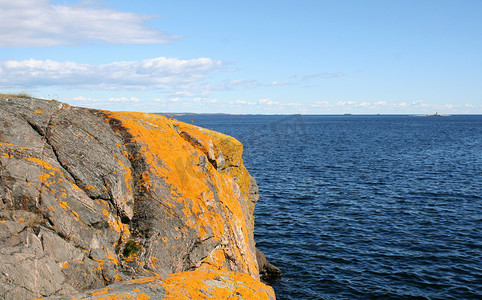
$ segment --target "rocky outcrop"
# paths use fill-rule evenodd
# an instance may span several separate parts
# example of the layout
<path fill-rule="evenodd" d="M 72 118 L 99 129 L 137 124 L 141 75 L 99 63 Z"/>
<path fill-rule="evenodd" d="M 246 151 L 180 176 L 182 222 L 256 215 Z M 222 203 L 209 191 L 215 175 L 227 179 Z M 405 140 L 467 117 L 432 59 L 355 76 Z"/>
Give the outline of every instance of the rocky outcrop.
<path fill-rule="evenodd" d="M 264 282 L 271 282 L 278 279 L 282 277 L 282 273 L 280 269 L 272 264 L 268 261 L 267 260 L 265 254 L 263 253 L 258 249 L 256 249 L 256 254 L 259 271 L 261 279 Z"/>
<path fill-rule="evenodd" d="M 51 297 L 61 299 L 80 298 L 93 300 L 103 296 L 130 295 L 139 299 L 159 299 L 176 295 L 234 296 L 244 299 L 273 299 L 273 290 L 259 281 L 259 269 L 253 235 L 253 209 L 258 197 L 256 183 L 243 165 L 241 143 L 228 136 L 153 114 L 101 111 L 74 107 L 54 101 L 0 96 L 0 261 L 0 299 L 23 299 Z"/>
<path fill-rule="evenodd" d="M 222 271 L 212 272 L 190 271 L 187 272 L 177 273 L 164 276 L 155 276 L 119 282 L 104 288 L 89 291 L 71 296 L 70 298 L 77 299 L 97 299 L 101 300 L 114 299 L 184 299 L 274 299 L 271 288 L 265 285 L 247 274 Z M 48 299 L 66 299 L 61 296 L 59 297 L 53 297 Z"/>

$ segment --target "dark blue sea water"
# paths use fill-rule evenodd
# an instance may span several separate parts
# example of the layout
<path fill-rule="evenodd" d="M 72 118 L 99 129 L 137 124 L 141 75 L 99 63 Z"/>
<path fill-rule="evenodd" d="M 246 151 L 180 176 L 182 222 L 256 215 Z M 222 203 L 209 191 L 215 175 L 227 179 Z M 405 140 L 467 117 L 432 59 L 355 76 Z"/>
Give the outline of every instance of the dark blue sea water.
<path fill-rule="evenodd" d="M 245 145 L 244 161 L 246 165 L 259 184 L 261 197 L 256 207 L 256 221 L 255 236 L 258 246 L 284 273 L 283 279 L 273 283 L 278 299 L 482 299 L 482 116 L 422 117 L 390 116 L 224 116 L 188 115 L 178 119 L 234 136 Z"/>

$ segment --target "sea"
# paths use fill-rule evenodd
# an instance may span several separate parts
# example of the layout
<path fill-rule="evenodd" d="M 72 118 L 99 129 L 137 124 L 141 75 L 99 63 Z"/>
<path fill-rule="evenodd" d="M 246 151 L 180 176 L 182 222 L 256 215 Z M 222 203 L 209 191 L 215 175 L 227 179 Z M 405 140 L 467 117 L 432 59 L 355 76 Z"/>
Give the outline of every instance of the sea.
<path fill-rule="evenodd" d="M 181 115 L 174 118 L 233 136 L 244 144 L 244 163 L 259 185 L 260 198 L 255 209 L 255 240 L 270 262 L 282 269 L 283 277 L 271 283 L 278 299 L 482 299 L 482 115 L 458 115 L 446 117 L 427 116 L 377 115 Z"/>

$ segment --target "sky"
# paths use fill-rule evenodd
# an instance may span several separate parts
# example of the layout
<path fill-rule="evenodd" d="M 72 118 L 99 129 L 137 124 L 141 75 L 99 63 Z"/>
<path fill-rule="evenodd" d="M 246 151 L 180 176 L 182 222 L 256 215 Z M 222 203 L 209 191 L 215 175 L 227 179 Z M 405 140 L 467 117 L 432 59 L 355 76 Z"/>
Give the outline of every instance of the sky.
<path fill-rule="evenodd" d="M 250 114 L 428 114 L 434 113 L 463 114 L 482 114 L 482 0 L 302 0 L 296 1 L 246 0 L 242 1 L 194 0 L 108 0 L 98 1 L 0 0 L 0 93 L 24 92 L 39 98 L 53 99 L 78 106 L 111 110 L 176 113 L 180 112 Z"/>

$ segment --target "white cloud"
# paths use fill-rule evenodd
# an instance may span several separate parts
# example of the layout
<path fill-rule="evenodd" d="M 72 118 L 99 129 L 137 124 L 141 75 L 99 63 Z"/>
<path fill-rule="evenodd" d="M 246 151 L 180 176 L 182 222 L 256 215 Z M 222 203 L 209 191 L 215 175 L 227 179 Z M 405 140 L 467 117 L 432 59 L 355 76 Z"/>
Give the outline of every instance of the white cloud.
<path fill-rule="evenodd" d="M 32 59 L 21 61 L 12 60 L 0 61 L 0 87 L 11 88 L 31 88 L 51 86 L 75 88 L 128 90 L 128 89 L 143 90 L 150 88 L 170 90 L 180 90 L 189 88 L 195 85 L 202 86 L 199 82 L 208 77 L 208 73 L 222 70 L 224 63 L 220 61 L 207 58 L 201 58 L 186 60 L 175 58 L 160 57 L 139 61 L 125 61 L 99 65 L 83 64 L 72 62 L 61 62 L 49 60 L 38 60 Z"/>
<path fill-rule="evenodd" d="M 482 106 L 478 107 L 467 104 L 464 105 L 460 104 L 430 104 L 426 103 L 421 100 L 417 100 L 410 103 L 406 102 L 395 103 L 388 101 L 369 102 L 365 101 L 361 102 L 351 101 L 340 101 L 336 102 L 320 101 L 310 104 L 309 106 L 322 109 L 326 112 L 335 113 L 343 113 L 343 110 L 348 108 L 354 110 L 354 113 L 399 113 L 403 114 L 418 113 L 432 113 L 436 112 L 451 113 L 473 113 L 482 107 Z M 286 106 L 289 104 L 284 104 L 282 105 Z"/>
<path fill-rule="evenodd" d="M 290 85 L 292 83 L 274 81 L 270 83 L 263 83 L 256 80 L 234 79 L 236 80 L 227 80 L 209 85 L 205 87 L 211 90 L 222 90 L 243 89 L 259 88 L 276 87 Z M 232 71 L 233 69 L 226 68 L 225 71 Z"/>
<path fill-rule="evenodd" d="M 274 81 L 269 85 L 267 86 L 283 86 L 291 84 L 287 82 L 282 82 Z"/>
<path fill-rule="evenodd" d="M 205 97 L 196 97 L 191 101 L 198 103 L 198 102 L 207 103 L 216 103 L 219 101 L 216 99 L 212 99 Z"/>
<path fill-rule="evenodd" d="M 180 97 L 191 97 L 195 96 L 195 94 L 191 92 L 185 91 L 177 91 L 173 94 Z"/>
<path fill-rule="evenodd" d="M 240 105 L 255 105 L 256 103 L 257 102 L 252 102 L 244 100 L 234 100 L 236 101 L 231 101 L 230 103 L 231 105 L 235 104 Z"/>
<path fill-rule="evenodd" d="M 117 98 L 109 98 L 108 101 L 111 102 L 139 102 L 140 100 L 138 98 L 134 97 L 121 97 Z"/>
<path fill-rule="evenodd" d="M 289 81 L 279 81 L 275 80 L 268 83 L 255 80 L 238 79 L 232 80 L 227 80 L 205 86 L 206 89 L 213 90 L 221 90 L 242 89 L 261 88 L 278 87 L 292 85 L 297 85 L 302 84 L 309 80 L 313 78 L 333 78 L 345 76 L 342 72 L 337 72 L 335 73 L 324 73 L 304 76 L 301 80 L 297 79 L 297 76 L 294 76 L 295 81 L 287 82 Z M 235 69 L 231 69 L 225 68 L 225 71 L 235 71 Z"/>
<path fill-rule="evenodd" d="M 241 88 L 254 88 L 264 86 L 264 85 L 254 80 L 235 79 L 237 80 L 231 80 L 218 83 L 211 86 L 210 85 L 210 89 L 217 90 L 227 90 Z"/>
<path fill-rule="evenodd" d="M 248 105 L 267 106 L 293 106 L 298 104 L 296 103 L 282 103 L 275 101 L 273 101 L 269 98 L 262 98 L 264 99 L 260 99 L 257 101 L 251 101 L 241 100 L 231 101 L 230 104 L 244 105 Z"/>
<path fill-rule="evenodd" d="M 96 7 L 80 4 L 67 5 L 63 4 L 51 4 L 51 0 L 0 0 L 0 47 L 44 47 L 64 45 L 76 45 L 83 42 L 92 41 L 114 44 L 147 44 L 168 43 L 177 38 L 169 35 L 159 30 L 147 27 L 146 24 L 153 16 Z"/>
<path fill-rule="evenodd" d="M 269 98 L 263 98 L 265 99 L 260 99 L 258 102 L 259 105 L 270 105 L 268 106 L 277 105 L 286 105 L 276 101 L 273 101 Z"/>
<path fill-rule="evenodd" d="M 119 97 L 115 98 L 113 97 L 106 99 L 98 99 L 87 97 L 79 96 L 72 98 L 66 100 L 68 100 L 76 102 L 84 102 L 82 103 L 97 102 L 109 103 L 116 102 L 134 102 L 136 103 L 141 101 L 136 97 Z"/>
<path fill-rule="evenodd" d="M 259 102 L 259 104 L 266 104 L 271 101 L 270 100 L 269 98 L 263 98 L 265 99 L 261 99 L 257 102 Z"/>
<path fill-rule="evenodd" d="M 283 104 L 281 105 L 288 106 L 303 106 L 303 104 L 295 102 L 289 102 L 285 104 Z"/>
<path fill-rule="evenodd" d="M 323 107 L 330 106 L 330 103 L 327 101 L 320 101 L 316 102 L 310 105 L 313 107 Z"/>
<path fill-rule="evenodd" d="M 339 106 L 351 105 L 355 105 L 358 103 L 355 101 L 339 101 L 335 104 Z"/>

